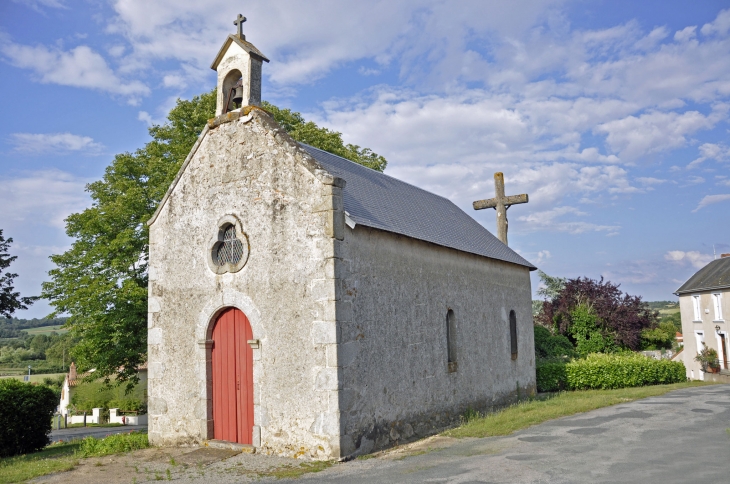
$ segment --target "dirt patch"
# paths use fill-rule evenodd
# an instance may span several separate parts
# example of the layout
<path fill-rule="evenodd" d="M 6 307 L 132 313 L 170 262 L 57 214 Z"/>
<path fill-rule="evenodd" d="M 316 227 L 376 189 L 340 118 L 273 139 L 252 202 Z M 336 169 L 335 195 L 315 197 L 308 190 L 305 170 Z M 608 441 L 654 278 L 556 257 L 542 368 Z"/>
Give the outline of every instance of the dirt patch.
<path fill-rule="evenodd" d="M 159 481 L 175 481 L 179 483 L 233 483 L 259 481 L 299 475 L 320 470 L 326 467 L 320 464 L 290 458 L 253 454 L 241 454 L 227 449 L 199 448 L 153 448 L 136 451 L 125 454 L 95 458 L 81 459 L 78 466 L 71 471 L 42 476 L 30 482 L 39 483 L 78 484 L 92 484 L 143 483 Z"/>
<path fill-rule="evenodd" d="M 435 435 L 415 442 L 389 449 L 364 457 L 369 458 L 373 457 L 380 458 L 387 460 L 400 460 L 412 456 L 419 455 L 449 447 L 458 440 L 456 439 L 439 435 Z"/>

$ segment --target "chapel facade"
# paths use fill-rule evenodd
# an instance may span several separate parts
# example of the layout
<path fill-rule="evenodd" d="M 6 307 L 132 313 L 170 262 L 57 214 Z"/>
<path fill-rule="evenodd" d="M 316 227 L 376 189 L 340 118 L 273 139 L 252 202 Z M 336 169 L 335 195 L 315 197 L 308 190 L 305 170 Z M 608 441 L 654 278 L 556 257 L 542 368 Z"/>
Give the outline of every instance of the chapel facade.
<path fill-rule="evenodd" d="M 149 439 L 154 445 L 188 445 L 214 439 L 251 445 L 263 452 L 326 459 L 358 455 L 437 432 L 457 421 L 465 409 L 490 410 L 535 392 L 535 371 L 529 271 L 536 269 L 449 200 L 329 153 L 294 141 L 260 105 L 262 63 L 269 60 L 240 34 L 229 36 L 211 67 L 218 72 L 218 115 L 209 121 L 150 222 L 148 361 L 149 365 Z"/>

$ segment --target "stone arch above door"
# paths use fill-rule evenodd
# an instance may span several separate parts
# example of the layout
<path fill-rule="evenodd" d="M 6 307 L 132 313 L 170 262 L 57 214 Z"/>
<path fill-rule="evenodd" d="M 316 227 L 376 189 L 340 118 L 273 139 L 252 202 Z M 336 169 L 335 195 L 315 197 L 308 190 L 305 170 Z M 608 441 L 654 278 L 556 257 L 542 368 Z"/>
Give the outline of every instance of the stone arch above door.
<path fill-rule="evenodd" d="M 200 342 L 204 342 L 210 339 L 213 324 L 218 313 L 222 310 L 229 307 L 234 307 L 240 309 L 247 317 L 251 325 L 254 339 L 262 340 L 266 338 L 265 332 L 262 324 L 260 312 L 249 297 L 243 293 L 235 290 L 227 289 L 210 299 L 201 311 L 197 322 L 195 331 L 196 339 Z"/>

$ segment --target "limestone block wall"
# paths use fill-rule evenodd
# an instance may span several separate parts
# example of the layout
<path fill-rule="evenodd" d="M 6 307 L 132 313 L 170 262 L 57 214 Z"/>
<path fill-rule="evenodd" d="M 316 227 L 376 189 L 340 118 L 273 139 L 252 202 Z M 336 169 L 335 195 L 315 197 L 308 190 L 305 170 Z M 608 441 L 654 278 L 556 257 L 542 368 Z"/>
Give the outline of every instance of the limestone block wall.
<path fill-rule="evenodd" d="M 238 113 L 217 119 L 204 134 L 197 150 L 184 166 L 150 228 L 149 311 L 149 437 L 154 445 L 181 445 L 199 443 L 213 436 L 209 340 L 216 314 L 226 307 L 237 307 L 245 313 L 261 346 L 254 350 L 254 443 L 261 451 L 326 458 L 340 455 L 338 402 L 330 397 L 338 386 L 337 369 L 327 365 L 327 353 L 337 339 L 333 250 L 336 237 L 342 237 L 344 222 L 341 197 L 343 182 L 322 171 L 313 159 L 296 145 L 265 113 L 255 109 L 247 115 Z M 238 217 L 251 247 L 247 263 L 239 272 L 216 274 L 208 267 L 207 256 L 221 216 Z"/>
<path fill-rule="evenodd" d="M 344 241 L 338 244 L 338 276 L 341 281 L 340 320 L 341 331 L 337 362 L 342 376 L 339 403 L 343 436 L 341 445 L 343 455 L 363 453 L 430 434 L 456 421 L 465 409 L 486 410 L 535 392 L 535 364 L 530 281 L 528 268 L 465 253 L 363 226 L 356 226 L 353 230 L 347 229 Z M 446 335 L 446 317 L 450 308 L 456 319 L 456 371 L 449 372 Z M 511 358 L 509 314 L 513 309 L 517 317 L 518 355 L 516 361 Z"/>

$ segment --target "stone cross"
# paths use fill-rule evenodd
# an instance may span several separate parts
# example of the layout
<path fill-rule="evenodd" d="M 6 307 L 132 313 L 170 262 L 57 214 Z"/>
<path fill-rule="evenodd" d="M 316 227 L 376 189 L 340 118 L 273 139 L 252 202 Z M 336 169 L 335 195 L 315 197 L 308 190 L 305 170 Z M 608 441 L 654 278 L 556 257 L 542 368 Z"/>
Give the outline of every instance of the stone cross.
<path fill-rule="evenodd" d="M 503 173 L 499 172 L 494 174 L 495 188 L 495 198 L 480 200 L 473 202 L 473 209 L 478 210 L 489 208 L 495 208 L 497 213 L 497 237 L 506 245 L 508 245 L 507 234 L 508 229 L 507 210 L 511 205 L 528 203 L 528 195 L 524 194 L 509 196 L 505 196 L 504 179 Z"/>
<path fill-rule="evenodd" d="M 243 24 L 247 19 L 239 13 L 236 19 L 233 23 L 238 27 L 238 36 L 241 40 L 245 40 L 245 36 L 242 31 Z"/>

